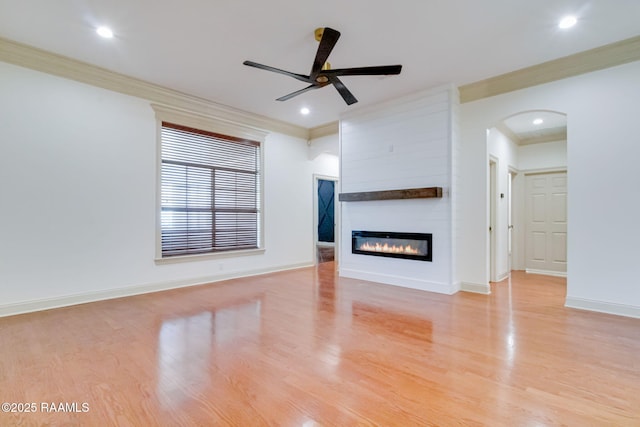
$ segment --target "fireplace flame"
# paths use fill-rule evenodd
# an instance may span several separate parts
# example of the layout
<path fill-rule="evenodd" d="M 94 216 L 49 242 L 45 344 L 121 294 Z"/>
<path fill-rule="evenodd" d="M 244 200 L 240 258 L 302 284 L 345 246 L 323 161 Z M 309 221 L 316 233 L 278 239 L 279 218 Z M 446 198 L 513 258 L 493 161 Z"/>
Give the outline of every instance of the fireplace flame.
<path fill-rule="evenodd" d="M 404 246 L 400 245 L 389 245 L 388 243 L 382 244 L 378 243 L 372 244 L 366 242 L 359 246 L 359 250 L 374 252 L 379 252 L 399 254 L 406 254 L 419 255 L 419 250 L 409 245 Z"/>

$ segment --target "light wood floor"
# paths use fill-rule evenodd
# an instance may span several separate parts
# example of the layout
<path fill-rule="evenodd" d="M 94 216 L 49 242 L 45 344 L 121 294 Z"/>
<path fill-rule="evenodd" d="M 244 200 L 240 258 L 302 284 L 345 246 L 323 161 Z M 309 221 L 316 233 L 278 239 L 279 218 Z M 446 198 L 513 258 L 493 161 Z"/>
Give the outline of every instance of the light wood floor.
<path fill-rule="evenodd" d="M 563 308 L 565 284 L 563 279 L 514 273 L 511 280 L 492 285 L 492 296 L 463 293 L 447 296 L 335 277 L 332 263 L 323 263 L 317 269 L 311 268 L 0 319 L 0 401 L 37 404 L 37 413 L 0 413 L 0 426 L 28 425 L 137 426 L 260 426 L 374 425 L 389 426 L 562 426 L 640 426 L 640 320 Z M 75 413 L 42 413 L 41 402 L 77 404 Z"/>

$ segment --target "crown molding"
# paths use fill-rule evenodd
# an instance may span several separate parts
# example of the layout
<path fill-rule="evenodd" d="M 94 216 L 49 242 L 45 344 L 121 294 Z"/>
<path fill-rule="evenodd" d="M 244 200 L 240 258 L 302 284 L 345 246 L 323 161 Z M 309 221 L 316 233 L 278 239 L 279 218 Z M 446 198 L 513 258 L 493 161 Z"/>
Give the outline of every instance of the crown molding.
<path fill-rule="evenodd" d="M 309 140 L 315 139 L 326 136 L 337 134 L 339 133 L 339 122 L 337 121 L 326 123 L 326 124 L 309 129 Z"/>
<path fill-rule="evenodd" d="M 516 134 L 502 122 L 496 125 L 495 128 L 517 145 L 519 146 L 543 143 L 567 140 L 567 132 L 566 127 L 561 129 L 556 132 L 540 136 L 530 137 L 522 137 Z"/>
<path fill-rule="evenodd" d="M 537 137 L 525 138 L 521 138 L 518 145 L 528 145 L 544 143 L 560 141 L 567 141 L 567 133 L 566 128 L 564 130 L 555 133 Z"/>
<path fill-rule="evenodd" d="M 172 106 L 252 127 L 258 129 L 281 133 L 308 140 L 338 133 L 338 122 L 333 122 L 309 129 L 241 110 L 205 99 L 183 93 L 70 58 L 0 37 L 0 61 L 9 63 L 151 101 L 150 102 Z M 459 87 L 460 103 L 465 103 L 578 75 L 640 60 L 640 36 L 631 38 L 568 56 L 465 85 Z"/>
<path fill-rule="evenodd" d="M 0 61 L 5 62 L 88 84 L 105 89 L 148 100 L 154 103 L 167 105 L 255 128 L 289 135 L 305 139 L 309 139 L 309 130 L 305 128 L 259 115 L 247 112 L 231 107 L 170 89 L 70 58 L 6 39 L 0 37 Z"/>
<path fill-rule="evenodd" d="M 464 103 L 550 82 L 640 60 L 640 36 L 631 38 L 529 67 L 465 85 L 460 86 L 460 102 Z"/>

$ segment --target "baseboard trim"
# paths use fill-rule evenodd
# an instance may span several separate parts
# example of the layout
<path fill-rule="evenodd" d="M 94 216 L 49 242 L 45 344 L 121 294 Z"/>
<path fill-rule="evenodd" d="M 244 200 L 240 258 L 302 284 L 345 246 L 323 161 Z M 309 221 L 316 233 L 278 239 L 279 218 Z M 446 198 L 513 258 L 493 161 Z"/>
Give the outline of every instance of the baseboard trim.
<path fill-rule="evenodd" d="M 509 276 L 509 272 L 505 272 L 498 275 L 495 282 L 500 282 L 508 278 Z"/>
<path fill-rule="evenodd" d="M 341 268 L 339 274 L 341 277 L 345 277 L 379 283 L 420 290 L 451 295 L 455 293 L 459 290 L 460 285 L 453 283 L 446 283 L 426 281 L 402 276 L 374 273 L 353 269 Z"/>
<path fill-rule="evenodd" d="M 628 305 L 593 300 L 571 297 L 567 297 L 565 303 L 565 307 L 576 309 L 591 311 L 627 317 L 640 318 L 640 307 Z"/>
<path fill-rule="evenodd" d="M 557 277 L 562 277 L 566 278 L 568 273 L 564 272 L 559 272 L 543 270 L 531 269 L 525 269 L 526 274 L 536 274 L 552 276 Z"/>
<path fill-rule="evenodd" d="M 271 268 L 267 268 L 209 276 L 155 283 L 145 284 L 119 288 L 51 298 L 27 301 L 19 303 L 0 305 L 0 317 L 4 317 L 82 304 L 138 295 L 207 284 L 228 280 L 304 268 L 313 266 L 313 263 L 298 263 Z"/>
<path fill-rule="evenodd" d="M 461 291 L 466 292 L 482 294 L 487 295 L 491 294 L 491 289 L 489 284 L 482 284 L 466 282 L 461 282 Z"/>

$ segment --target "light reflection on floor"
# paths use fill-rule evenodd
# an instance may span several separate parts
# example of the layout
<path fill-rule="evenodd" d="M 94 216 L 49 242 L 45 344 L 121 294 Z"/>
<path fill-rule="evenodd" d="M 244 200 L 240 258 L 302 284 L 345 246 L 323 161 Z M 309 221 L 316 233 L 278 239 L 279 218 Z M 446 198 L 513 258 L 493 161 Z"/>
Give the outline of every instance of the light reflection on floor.
<path fill-rule="evenodd" d="M 158 376 L 157 391 L 161 404 L 166 407 L 180 405 L 198 391 L 210 385 L 211 379 L 210 369 L 212 353 L 216 351 L 224 351 L 224 345 L 239 337 L 259 336 L 261 321 L 261 300 L 256 300 L 184 317 L 165 320 L 161 326 L 158 338 Z"/>

